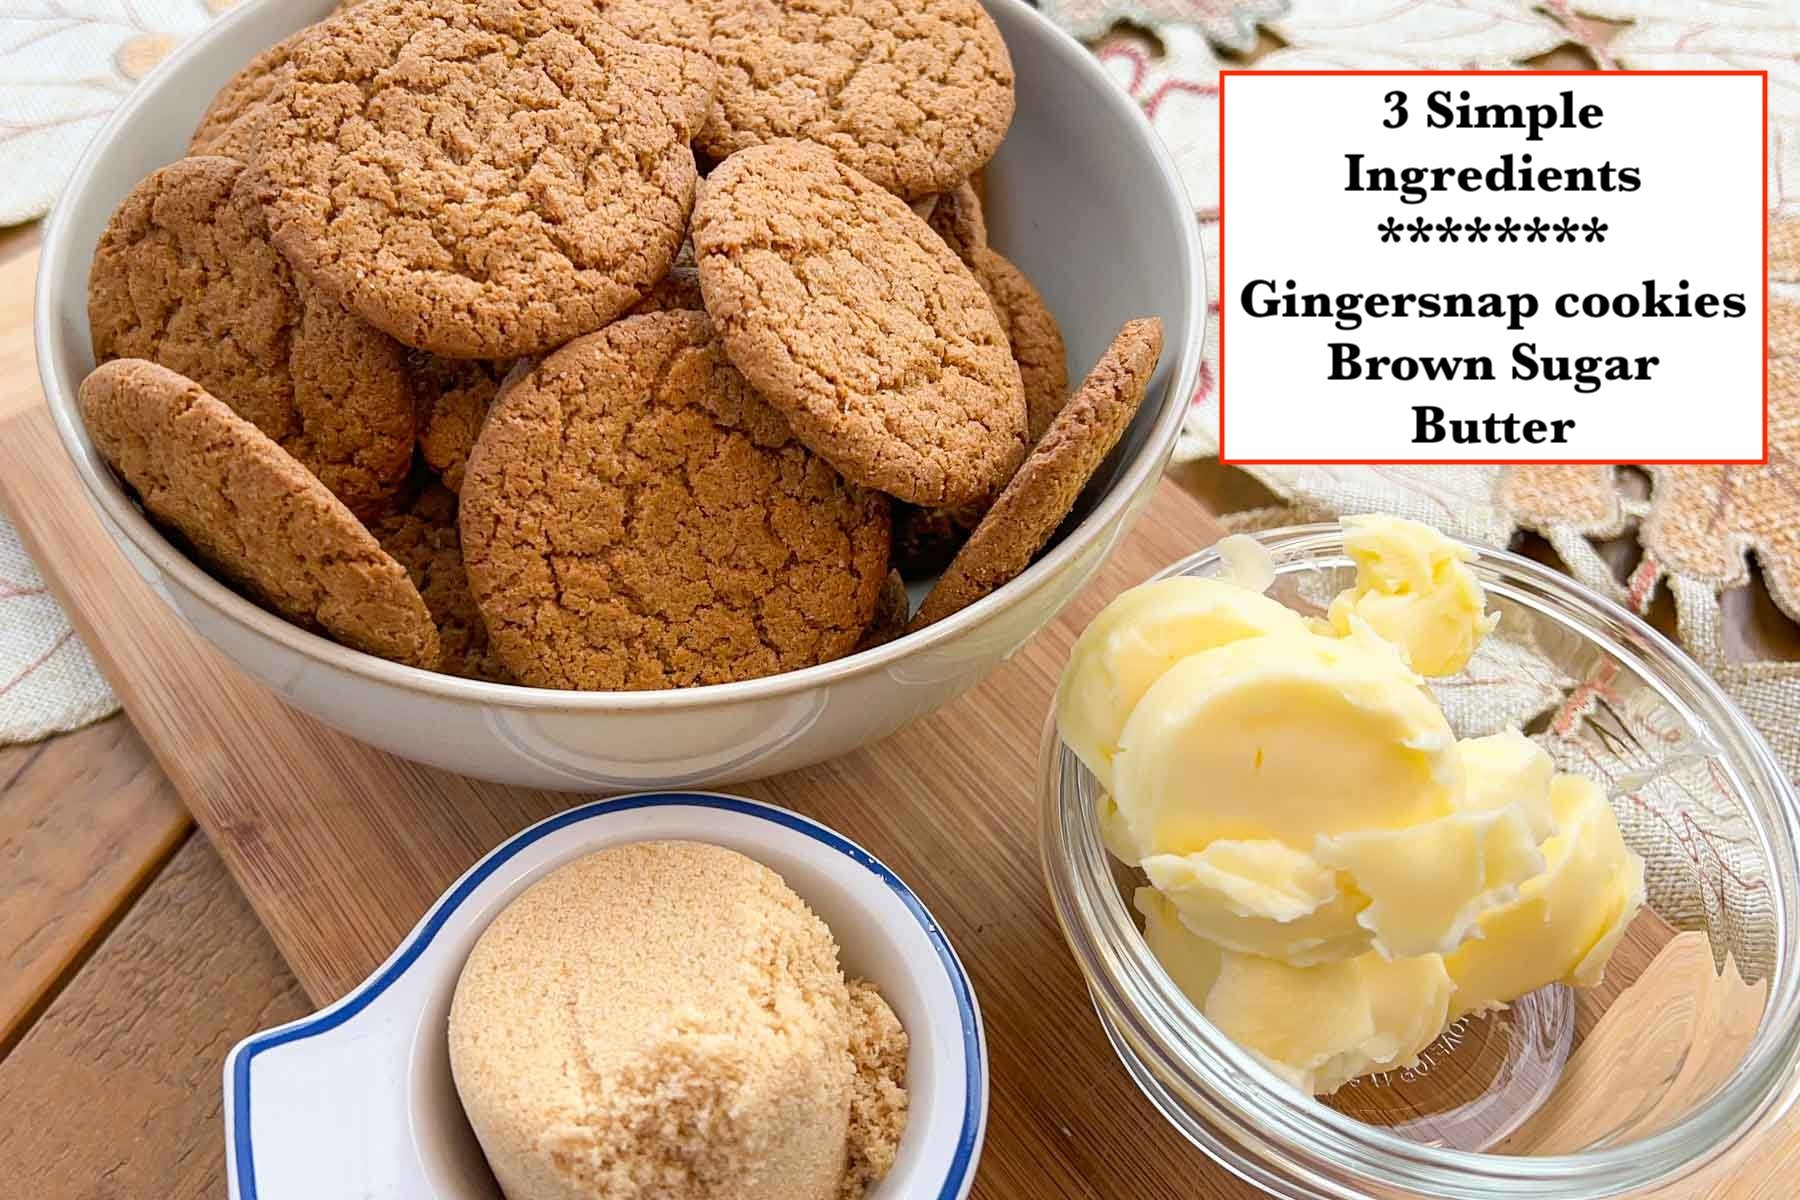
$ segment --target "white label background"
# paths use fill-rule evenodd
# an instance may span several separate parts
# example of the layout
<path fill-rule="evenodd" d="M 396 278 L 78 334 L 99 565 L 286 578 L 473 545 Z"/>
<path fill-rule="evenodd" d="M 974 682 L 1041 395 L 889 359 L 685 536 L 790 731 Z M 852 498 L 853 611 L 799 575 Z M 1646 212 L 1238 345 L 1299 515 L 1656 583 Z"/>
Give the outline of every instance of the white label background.
<path fill-rule="evenodd" d="M 1764 316 L 1762 79 L 1752 76 L 1552 75 L 1523 72 L 1496 75 L 1326 76 L 1230 74 L 1224 108 L 1223 450 L 1229 461 L 1749 461 L 1763 458 Z M 1502 320 L 1382 317 L 1342 331 L 1329 319 L 1248 316 L 1239 302 L 1245 285 L 1255 279 L 1294 280 L 1300 293 L 1529 292 L 1541 310 L 1516 333 Z M 1361 152 L 1364 167 L 1496 167 L 1502 154 L 1532 155 L 1531 167 L 1636 167 L 1642 184 L 1636 192 L 1430 192 L 1422 203 L 1405 203 L 1398 193 L 1349 192 L 1346 154 Z M 1564 89 L 1604 110 L 1600 129 L 1554 129 L 1529 143 L 1523 130 L 1429 129 L 1427 96 L 1443 89 L 1476 103 L 1557 104 Z M 1390 215 L 1398 221 L 1599 219 L 1608 225 L 1604 243 L 1503 243 L 1381 242 L 1377 226 Z M 1552 306 L 1563 292 L 1641 292 L 1646 278 L 1668 293 L 1686 278 L 1690 295 L 1741 293 L 1747 310 L 1740 318 L 1558 318 Z M 1576 418 L 1563 445 L 1414 443 L 1414 404 L 1438 405 L 1450 417 Z M 1329 380 L 1333 341 L 1357 343 L 1365 364 L 1370 355 L 1489 356 L 1496 379 L 1490 382 Z M 1513 381 L 1512 347 L 1535 341 L 1538 355 L 1659 356 L 1649 381 L 1604 381 L 1595 392 L 1577 393 L 1572 382 Z M 1383 128 L 1394 89 L 1407 92 L 1409 120 L 1400 130 Z"/>

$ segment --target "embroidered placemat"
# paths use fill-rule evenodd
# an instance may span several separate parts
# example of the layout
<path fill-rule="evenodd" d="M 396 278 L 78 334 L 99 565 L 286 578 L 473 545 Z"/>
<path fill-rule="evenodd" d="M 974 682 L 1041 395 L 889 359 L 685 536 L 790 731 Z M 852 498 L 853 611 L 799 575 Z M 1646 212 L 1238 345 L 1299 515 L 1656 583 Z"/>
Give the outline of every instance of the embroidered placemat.
<path fill-rule="evenodd" d="M 0 177 L 0 225 L 12 225 L 44 215 L 61 191 L 81 152 L 122 98 L 174 48 L 238 0 L 8 0 L 0 6 L 0 145 L 4 146 L 7 169 Z"/>

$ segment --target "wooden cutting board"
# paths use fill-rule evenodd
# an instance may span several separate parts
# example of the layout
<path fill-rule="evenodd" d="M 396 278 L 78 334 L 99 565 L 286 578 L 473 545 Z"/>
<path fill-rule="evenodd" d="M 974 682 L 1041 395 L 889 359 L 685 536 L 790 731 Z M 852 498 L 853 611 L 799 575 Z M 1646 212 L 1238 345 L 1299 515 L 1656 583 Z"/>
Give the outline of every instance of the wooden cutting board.
<path fill-rule="evenodd" d="M 991 1120 L 975 1195 L 980 1200 L 1251 1200 L 1259 1195 L 1180 1139 L 1138 1093 L 1111 1054 L 1047 903 L 1038 858 L 1037 747 L 1053 686 L 1075 634 L 1110 596 L 1221 534 L 1217 520 L 1177 486 L 1165 482 L 1133 533 L 1061 616 L 970 694 L 938 714 L 852 756 L 737 790 L 801 811 L 848 833 L 891 864 L 931 906 L 970 970 L 982 1006 L 992 1060 Z M 0 420 L 0 500 L 143 737 L 213 843 L 312 999 L 322 1005 L 362 981 L 453 878 L 500 840 L 580 797 L 488 785 L 404 762 L 321 726 L 281 703 L 186 629 L 139 579 L 102 531 L 43 411 Z M 1800 1153 L 1800 1136 L 1790 1117 L 1695 1179 L 1657 1195 L 1663 1200 L 1775 1200 Z M 1651 1014 L 1678 1002 L 1692 976 L 1671 972 L 1667 988 L 1640 986 L 1630 994 Z M 1666 948 L 1667 926 L 1642 921 L 1633 976 Z M 1603 1065 L 1575 1100 L 1604 1104 L 1618 1077 Z"/>
<path fill-rule="evenodd" d="M 1048 905 L 1039 864 L 1036 753 L 1054 681 L 1077 630 L 1112 594 L 1220 535 L 1218 522 L 1175 485 L 1166 483 L 1095 582 L 1048 628 L 962 701 L 874 746 L 829 764 L 737 789 L 819 819 L 863 843 L 905 877 L 939 918 L 971 973 L 983 1011 L 993 1061 L 990 1125 L 975 1195 L 985 1200 L 1096 1197 L 1138 1200 L 1244 1200 L 1256 1194 L 1205 1159 L 1167 1126 L 1131 1084 L 1106 1043 Z M 148 743 L 220 853 L 312 999 L 323 1004 L 354 986 L 385 956 L 447 884 L 501 839 L 581 798 L 484 784 L 404 762 L 336 733 L 285 706 L 190 632 L 149 590 L 105 536 L 41 410 L 0 425 L 0 501 Z"/>

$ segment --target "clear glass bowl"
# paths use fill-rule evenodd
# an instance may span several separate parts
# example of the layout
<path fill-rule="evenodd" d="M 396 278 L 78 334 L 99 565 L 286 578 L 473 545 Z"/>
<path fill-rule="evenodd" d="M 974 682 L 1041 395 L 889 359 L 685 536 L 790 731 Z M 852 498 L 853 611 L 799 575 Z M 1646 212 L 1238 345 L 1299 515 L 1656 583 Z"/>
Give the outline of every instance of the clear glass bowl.
<path fill-rule="evenodd" d="M 1687 1177 L 1794 1101 L 1800 1036 L 1800 802 L 1764 740 L 1694 662 L 1646 624 L 1558 572 L 1506 551 L 1478 550 L 1474 568 L 1502 622 L 1462 676 L 1430 682 L 1459 736 L 1477 736 L 1520 724 L 1548 748 L 1560 766 L 1604 783 L 1628 843 L 1646 859 L 1649 901 L 1613 957 L 1604 986 L 1588 991 L 1549 986 L 1498 1014 L 1453 1025 L 1414 1069 L 1356 1082 L 1324 1101 L 1298 1095 L 1210 1025 L 1166 975 L 1144 942 L 1129 901 L 1142 878 L 1107 855 L 1098 832 L 1099 785 L 1047 723 L 1042 754 L 1044 863 L 1052 900 L 1108 1036 L 1136 1084 L 1183 1134 L 1230 1171 L 1278 1197 L 1343 1200 L 1411 1196 L 1466 1200 L 1573 1200 L 1624 1194 Z M 1354 577 L 1337 526 L 1316 525 L 1257 535 L 1276 563 L 1274 597 L 1313 614 Z M 1160 575 L 1222 576 L 1225 564 L 1209 549 L 1173 565 Z"/>

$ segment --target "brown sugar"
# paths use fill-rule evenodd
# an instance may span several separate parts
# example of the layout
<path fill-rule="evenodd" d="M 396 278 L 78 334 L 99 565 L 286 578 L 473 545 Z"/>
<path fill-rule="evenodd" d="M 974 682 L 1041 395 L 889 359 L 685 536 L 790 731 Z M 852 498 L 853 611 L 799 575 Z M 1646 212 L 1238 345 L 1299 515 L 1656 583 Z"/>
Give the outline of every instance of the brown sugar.
<path fill-rule="evenodd" d="M 735 852 L 696 842 L 650 842 L 609 848 L 558 868 L 514 900 L 483 933 L 463 969 L 449 1018 L 449 1043 L 456 1086 L 495 1175 L 509 1200 L 853 1200 L 891 1167 L 905 1119 L 906 1034 L 872 986 L 844 982 L 831 932 L 775 872 Z"/>

